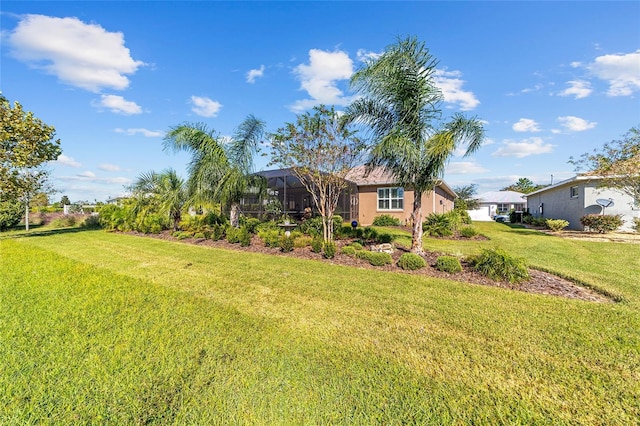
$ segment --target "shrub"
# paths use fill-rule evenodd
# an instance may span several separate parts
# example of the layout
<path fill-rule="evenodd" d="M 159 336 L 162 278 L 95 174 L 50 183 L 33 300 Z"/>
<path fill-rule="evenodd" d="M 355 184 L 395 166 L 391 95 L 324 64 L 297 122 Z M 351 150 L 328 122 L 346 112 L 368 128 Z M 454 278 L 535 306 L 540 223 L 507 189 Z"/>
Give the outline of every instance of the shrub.
<path fill-rule="evenodd" d="M 282 252 L 289 252 L 293 251 L 295 243 L 294 242 L 294 238 L 290 236 L 282 235 L 279 242 L 279 245 Z"/>
<path fill-rule="evenodd" d="M 453 235 L 453 231 L 457 228 L 457 222 L 458 218 L 454 217 L 456 215 L 447 213 L 443 214 L 431 213 L 423 223 L 423 231 L 430 236 L 444 237 Z"/>
<path fill-rule="evenodd" d="M 82 228 L 91 229 L 97 229 L 101 228 L 99 217 L 96 215 L 90 215 L 84 219 L 80 225 Z"/>
<path fill-rule="evenodd" d="M 388 214 L 381 214 L 383 215 L 376 216 L 373 221 L 373 225 L 376 226 L 400 226 L 400 220 Z"/>
<path fill-rule="evenodd" d="M 74 215 L 67 215 L 59 217 L 58 217 L 54 219 L 51 223 L 52 227 L 57 228 L 59 228 L 72 227 L 76 225 L 78 221 L 76 216 Z"/>
<path fill-rule="evenodd" d="M 583 216 L 580 220 L 581 224 L 585 227 L 585 230 L 601 233 L 606 233 L 614 231 L 618 229 L 623 223 L 620 215 L 608 215 L 591 214 Z"/>
<path fill-rule="evenodd" d="M 361 250 L 363 249 L 363 245 L 358 242 L 354 242 L 349 245 L 352 247 L 357 251 Z"/>
<path fill-rule="evenodd" d="M 347 225 L 344 225 L 334 230 L 334 234 L 336 238 L 353 238 L 356 233 L 356 232 L 351 226 Z"/>
<path fill-rule="evenodd" d="M 280 241 L 280 236 L 282 235 L 279 229 L 266 229 L 258 232 L 258 237 L 262 240 L 266 247 L 273 247 L 271 248 L 279 247 Z"/>
<path fill-rule="evenodd" d="M 364 227 L 362 233 L 362 238 L 367 241 L 377 241 L 378 237 L 378 232 L 376 229 L 369 227 Z"/>
<path fill-rule="evenodd" d="M 453 256 L 439 256 L 436 261 L 435 268 L 441 271 L 446 272 L 451 274 L 463 271 L 460 261 L 457 257 Z"/>
<path fill-rule="evenodd" d="M 309 236 L 303 236 L 305 235 L 294 237 L 292 233 L 292 237 L 294 238 L 294 247 L 297 248 L 304 248 L 311 245 L 313 238 Z"/>
<path fill-rule="evenodd" d="M 633 223 L 634 221 L 633 227 L 634 231 L 640 233 L 640 218 L 633 218 Z"/>
<path fill-rule="evenodd" d="M 314 236 L 311 243 L 311 248 L 314 253 L 319 253 L 322 251 L 323 243 L 323 239 L 319 236 Z"/>
<path fill-rule="evenodd" d="M 323 252 L 323 256 L 328 259 L 330 259 L 334 257 L 336 253 L 337 249 L 335 242 L 331 241 L 328 241 L 323 244 L 322 248 Z"/>
<path fill-rule="evenodd" d="M 546 227 L 550 229 L 550 230 L 554 232 L 558 232 L 565 228 L 569 225 L 569 222 L 565 220 L 559 219 L 547 219 L 546 222 Z"/>
<path fill-rule="evenodd" d="M 231 243 L 235 244 L 240 243 L 240 228 L 236 228 L 230 225 L 226 228 L 226 238 L 229 243 Z"/>
<path fill-rule="evenodd" d="M 242 226 L 238 229 L 238 233 L 237 237 L 241 246 L 244 247 L 248 247 L 251 243 L 252 234 L 251 234 L 246 226 Z"/>
<path fill-rule="evenodd" d="M 361 250 L 356 252 L 356 257 L 367 261 L 374 266 L 382 266 L 392 264 L 393 260 L 389 253 L 379 252 L 374 252 L 365 250 Z"/>
<path fill-rule="evenodd" d="M 258 225 L 260 225 L 261 221 L 259 219 L 255 218 L 246 218 L 245 216 L 241 216 L 241 225 L 245 226 L 249 233 L 254 234 L 256 234 Z"/>
<path fill-rule="evenodd" d="M 356 255 L 356 250 L 353 246 L 349 245 L 347 246 L 342 247 L 341 252 L 343 254 L 348 256 L 353 257 Z"/>
<path fill-rule="evenodd" d="M 194 233 L 194 238 L 200 239 L 204 239 L 205 237 L 204 233 L 202 232 L 198 232 Z"/>
<path fill-rule="evenodd" d="M 535 217 L 530 220 L 531 225 L 535 226 L 536 227 L 546 227 L 546 221 L 547 219 L 543 217 Z"/>
<path fill-rule="evenodd" d="M 190 238 L 194 235 L 192 232 L 184 231 L 178 233 L 177 238 L 179 240 Z"/>
<path fill-rule="evenodd" d="M 380 233 L 377 238 L 376 241 L 380 244 L 386 243 L 390 243 L 393 241 L 394 237 L 393 235 L 386 233 Z"/>
<path fill-rule="evenodd" d="M 458 232 L 461 237 L 468 238 L 472 238 L 478 235 L 478 232 L 476 228 L 472 226 L 465 226 L 461 228 L 460 228 Z"/>
<path fill-rule="evenodd" d="M 513 283 L 518 283 L 529 279 L 527 265 L 525 259 L 512 256 L 505 251 L 500 249 L 483 249 L 481 254 L 472 259 L 475 269 L 482 274 L 494 280 L 504 280 Z"/>
<path fill-rule="evenodd" d="M 24 212 L 24 208 L 20 203 L 11 201 L 0 202 L 0 231 L 4 231 L 10 228 L 12 228 L 19 224 L 22 218 Z"/>
<path fill-rule="evenodd" d="M 426 262 L 425 262 L 424 258 L 414 253 L 403 253 L 398 260 L 397 265 L 404 270 L 415 270 L 420 269 L 426 266 Z"/>
<path fill-rule="evenodd" d="M 225 232 L 226 228 L 225 225 L 221 224 L 214 224 L 210 226 L 209 225 L 210 236 L 209 238 L 215 241 L 222 240 L 225 236 Z"/>

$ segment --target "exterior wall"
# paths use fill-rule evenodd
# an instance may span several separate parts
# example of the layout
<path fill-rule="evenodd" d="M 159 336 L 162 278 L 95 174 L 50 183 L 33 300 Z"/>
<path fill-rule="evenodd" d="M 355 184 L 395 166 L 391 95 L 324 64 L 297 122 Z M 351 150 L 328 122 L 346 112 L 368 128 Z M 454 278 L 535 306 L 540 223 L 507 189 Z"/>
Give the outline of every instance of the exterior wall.
<path fill-rule="evenodd" d="M 360 186 L 358 189 L 358 221 L 361 226 L 368 226 L 372 224 L 376 216 L 386 214 L 399 219 L 404 224 L 410 223 L 414 199 L 414 190 L 404 190 L 403 210 L 378 210 L 378 196 L 377 192 L 378 188 L 394 187 L 390 184 L 381 184 L 383 185 Z M 453 209 L 453 196 L 447 193 L 438 186 L 435 190 L 423 195 L 422 200 L 422 208 L 423 218 L 434 212 L 441 213 L 447 212 Z"/>
<path fill-rule="evenodd" d="M 530 211 L 534 216 L 555 219 L 563 219 L 569 221 L 568 229 L 579 230 L 583 229 L 579 219 L 586 214 L 602 214 L 602 207 L 595 202 L 598 198 L 613 198 L 615 206 L 605 209 L 605 214 L 610 215 L 622 214 L 624 223 L 621 230 L 628 231 L 632 230 L 633 217 L 640 217 L 640 210 L 631 208 L 632 198 L 613 189 L 597 188 L 597 182 L 572 181 L 567 184 L 528 197 L 528 204 Z M 571 187 L 577 187 L 578 191 L 577 197 L 571 197 Z M 542 203 L 542 212 L 539 210 Z"/>

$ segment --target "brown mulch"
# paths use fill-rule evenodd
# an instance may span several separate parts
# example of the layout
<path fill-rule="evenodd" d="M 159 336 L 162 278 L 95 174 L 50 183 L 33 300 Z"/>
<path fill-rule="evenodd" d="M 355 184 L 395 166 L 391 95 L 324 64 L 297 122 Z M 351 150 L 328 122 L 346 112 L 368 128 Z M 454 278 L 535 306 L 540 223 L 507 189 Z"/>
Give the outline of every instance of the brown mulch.
<path fill-rule="evenodd" d="M 360 268 L 381 270 L 396 273 L 401 273 L 446 279 L 480 285 L 499 287 L 531 293 L 542 294 L 602 303 L 612 302 L 611 299 L 599 293 L 553 274 L 533 269 L 529 269 L 530 279 L 517 285 L 492 280 L 473 270 L 469 263 L 462 261 L 463 271 L 453 274 L 440 271 L 434 268 L 437 258 L 443 253 L 425 252 L 424 257 L 428 266 L 417 271 L 405 271 L 399 268 L 395 264 L 402 253 L 407 251 L 401 247 L 397 248 L 393 254 L 394 264 L 381 267 L 371 265 L 363 260 L 341 254 L 339 248 L 351 242 L 343 240 L 336 241 L 338 249 L 334 259 L 326 259 L 319 253 L 312 252 L 310 248 L 295 248 L 292 252 L 284 253 L 278 248 L 265 247 L 261 239 L 254 235 L 250 246 L 242 247 L 238 244 L 232 244 L 224 240 L 216 241 L 204 239 L 187 238 L 179 241 L 183 243 L 233 250 L 312 260 Z M 178 241 L 170 232 L 166 231 L 160 234 L 143 234 L 134 232 L 130 234 L 174 241 Z"/>

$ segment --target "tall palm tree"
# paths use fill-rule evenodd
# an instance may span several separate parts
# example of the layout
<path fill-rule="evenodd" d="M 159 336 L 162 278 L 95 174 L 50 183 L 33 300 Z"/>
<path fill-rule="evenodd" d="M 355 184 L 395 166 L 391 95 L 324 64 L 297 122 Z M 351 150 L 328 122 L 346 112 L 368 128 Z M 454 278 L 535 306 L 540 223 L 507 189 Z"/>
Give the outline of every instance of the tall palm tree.
<path fill-rule="evenodd" d="M 133 208 L 133 214 L 145 214 L 151 210 L 156 210 L 161 214 L 167 214 L 171 222 L 174 230 L 177 230 L 181 219 L 182 212 L 188 201 L 188 194 L 186 185 L 183 179 L 182 180 L 172 168 L 159 173 L 153 171 L 141 174 L 131 187 L 135 200 Z"/>
<path fill-rule="evenodd" d="M 171 128 L 164 139 L 164 150 L 183 151 L 189 152 L 192 156 L 188 168 L 189 173 L 188 186 L 194 203 L 212 203 L 219 202 L 229 208 L 231 225 L 239 227 L 240 202 L 250 188 L 265 188 L 264 178 L 253 174 L 253 156 L 259 152 L 261 139 L 264 132 L 265 123 L 250 114 L 240 125 L 229 140 L 224 139 L 212 129 L 201 123 L 192 124 L 188 123 Z"/>
<path fill-rule="evenodd" d="M 367 164 L 368 168 L 383 167 L 393 174 L 399 185 L 413 187 L 414 199 L 411 219 L 413 223 L 412 242 L 412 252 L 422 253 L 422 195 L 433 190 L 443 176 L 448 160 L 459 146 L 466 144 L 467 148 L 465 155 L 469 155 L 479 148 L 484 137 L 484 130 L 478 118 L 468 119 L 461 114 L 455 114 L 451 120 L 443 125 L 440 124 L 443 95 L 434 82 L 437 62 L 430 54 L 424 43 L 413 37 L 407 37 L 388 47 L 382 55 L 368 62 L 352 76 L 351 87 L 362 96 L 346 108 L 344 119 L 346 123 L 359 123 L 369 128 L 372 144 Z"/>

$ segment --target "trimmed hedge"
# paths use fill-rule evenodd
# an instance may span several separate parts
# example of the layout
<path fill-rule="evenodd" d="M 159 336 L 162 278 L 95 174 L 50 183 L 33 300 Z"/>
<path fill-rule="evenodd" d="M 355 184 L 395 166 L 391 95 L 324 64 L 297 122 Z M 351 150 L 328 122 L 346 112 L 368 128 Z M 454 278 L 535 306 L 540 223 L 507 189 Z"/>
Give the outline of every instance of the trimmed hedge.
<path fill-rule="evenodd" d="M 590 214 L 581 217 L 580 222 L 584 226 L 586 230 L 594 232 L 603 233 L 613 232 L 623 225 L 622 215 L 608 215 Z"/>
<path fill-rule="evenodd" d="M 415 270 L 420 269 L 426 266 L 426 262 L 425 262 L 424 258 L 417 254 L 413 253 L 403 253 L 398 260 L 397 265 L 404 270 Z"/>
<path fill-rule="evenodd" d="M 453 256 L 449 256 L 445 255 L 446 256 L 439 256 L 436 261 L 435 268 L 441 271 L 446 272 L 451 274 L 463 271 L 460 261 L 457 257 Z"/>

